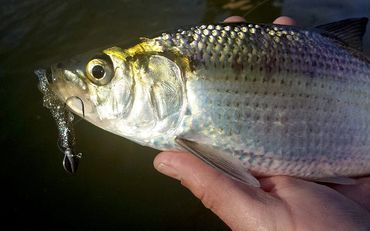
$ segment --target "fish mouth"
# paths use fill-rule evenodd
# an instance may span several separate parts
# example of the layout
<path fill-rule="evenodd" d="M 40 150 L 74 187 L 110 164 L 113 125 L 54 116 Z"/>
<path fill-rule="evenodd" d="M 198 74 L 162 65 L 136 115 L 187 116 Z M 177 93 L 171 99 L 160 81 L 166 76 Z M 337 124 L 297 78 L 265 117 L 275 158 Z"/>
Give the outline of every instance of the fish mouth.
<path fill-rule="evenodd" d="M 84 119 L 85 115 L 85 104 L 83 100 L 80 97 L 76 96 L 71 96 L 66 99 L 65 103 L 68 107 L 69 108 L 75 113 L 81 115 Z"/>
<path fill-rule="evenodd" d="M 46 78 L 48 82 L 50 88 L 54 93 L 61 101 L 65 103 L 69 110 L 78 115 L 85 118 L 86 112 L 94 111 L 90 101 L 87 98 L 87 86 L 83 80 L 83 74 L 79 71 L 72 71 L 64 68 L 64 65 L 60 64 L 53 65 L 46 70 Z"/>

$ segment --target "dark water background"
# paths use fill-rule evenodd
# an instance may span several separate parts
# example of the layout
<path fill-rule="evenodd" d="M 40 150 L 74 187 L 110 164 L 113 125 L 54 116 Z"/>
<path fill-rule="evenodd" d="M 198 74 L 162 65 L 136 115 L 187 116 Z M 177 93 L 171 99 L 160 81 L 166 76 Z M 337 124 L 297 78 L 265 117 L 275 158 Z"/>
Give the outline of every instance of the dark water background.
<path fill-rule="evenodd" d="M 2 0 L 0 6 L 0 108 L 1 174 L 3 179 L 1 189 L 2 198 L 1 209 L 6 215 L 1 218 L 2 225 L 9 224 L 11 228 L 32 229 L 99 230 L 228 230 L 226 226 L 176 181 L 157 173 L 152 166 L 152 160 L 158 151 L 137 145 L 127 140 L 99 129 L 83 121 L 75 126 L 78 142 L 78 150 L 84 154 L 78 173 L 74 176 L 67 174 L 62 167 L 62 157 L 56 145 L 57 140 L 56 127 L 48 111 L 42 106 L 41 95 L 37 88 L 37 81 L 33 73 L 34 69 L 45 66 L 62 59 L 99 47 L 105 47 L 115 43 L 131 45 L 141 36 L 152 36 L 163 30 L 178 28 L 183 25 L 218 22 L 231 15 L 244 15 L 247 9 L 233 9 L 222 7 L 231 1 L 209 0 L 166 0 L 162 1 L 124 0 L 101 1 L 97 0 L 54 1 L 50 0 L 34 0 L 30 1 Z M 248 21 L 259 22 L 270 22 L 283 12 L 298 19 L 298 24 L 310 25 L 353 16 L 370 16 L 369 2 L 353 0 L 350 4 L 364 4 L 356 10 L 350 10 L 340 3 L 350 1 L 321 1 L 329 4 L 307 6 L 301 1 L 288 0 L 284 1 L 269 1 L 246 16 Z M 243 5 L 249 8 L 260 1 L 252 1 Z"/>

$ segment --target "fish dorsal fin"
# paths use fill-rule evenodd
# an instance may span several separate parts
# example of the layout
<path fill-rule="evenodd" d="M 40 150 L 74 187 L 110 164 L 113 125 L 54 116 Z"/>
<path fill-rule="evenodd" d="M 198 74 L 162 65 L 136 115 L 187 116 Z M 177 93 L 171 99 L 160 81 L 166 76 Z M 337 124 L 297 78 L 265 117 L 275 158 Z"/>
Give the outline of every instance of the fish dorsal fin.
<path fill-rule="evenodd" d="M 316 28 L 324 32 L 323 34 L 329 33 L 329 35 L 333 36 L 342 42 L 349 47 L 359 50 L 362 50 L 362 43 L 363 37 L 366 31 L 366 27 L 368 22 L 368 18 L 364 17 L 362 18 L 353 18 L 339 21 L 327 24 L 316 26 Z"/>
<path fill-rule="evenodd" d="M 206 144 L 202 144 L 180 137 L 176 137 L 176 142 L 183 148 L 196 156 L 209 165 L 222 172 L 226 174 L 232 178 L 237 180 L 248 185 L 256 187 L 260 187 L 259 181 L 253 176 L 250 173 L 246 166 L 244 166 L 240 160 L 230 154 L 223 151 L 217 150 L 211 146 Z"/>

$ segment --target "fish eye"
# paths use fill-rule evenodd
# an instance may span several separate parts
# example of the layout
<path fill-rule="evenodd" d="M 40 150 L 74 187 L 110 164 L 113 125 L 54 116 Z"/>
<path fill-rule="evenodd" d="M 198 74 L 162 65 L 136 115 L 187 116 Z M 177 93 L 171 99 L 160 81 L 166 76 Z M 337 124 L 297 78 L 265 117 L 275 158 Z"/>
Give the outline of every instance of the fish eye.
<path fill-rule="evenodd" d="M 93 66 L 92 71 L 92 73 L 91 71 L 93 77 L 97 79 L 100 79 L 104 77 L 106 73 L 105 72 L 104 67 L 98 64 L 98 65 Z"/>
<path fill-rule="evenodd" d="M 113 64 L 109 56 L 107 55 L 101 55 L 95 57 L 89 61 L 86 67 L 86 74 L 89 80 L 93 82 L 94 84 L 99 85 L 104 85 L 108 84 L 113 77 L 114 74 L 113 69 Z"/>

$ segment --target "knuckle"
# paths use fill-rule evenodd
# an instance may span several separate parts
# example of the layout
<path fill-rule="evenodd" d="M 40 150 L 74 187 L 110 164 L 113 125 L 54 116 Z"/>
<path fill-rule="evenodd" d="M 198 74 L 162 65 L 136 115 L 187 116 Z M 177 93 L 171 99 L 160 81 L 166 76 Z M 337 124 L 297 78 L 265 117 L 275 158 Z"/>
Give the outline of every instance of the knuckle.
<path fill-rule="evenodd" d="M 211 210 L 214 210 L 215 208 L 216 202 L 214 196 L 209 191 L 205 190 L 200 190 L 197 196 L 201 201 L 205 207 Z"/>

